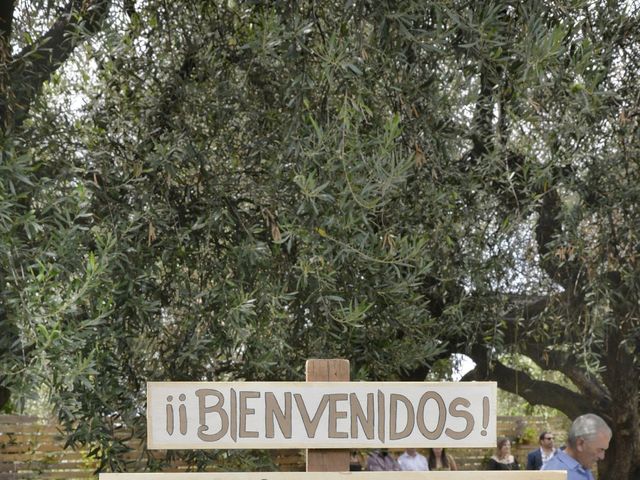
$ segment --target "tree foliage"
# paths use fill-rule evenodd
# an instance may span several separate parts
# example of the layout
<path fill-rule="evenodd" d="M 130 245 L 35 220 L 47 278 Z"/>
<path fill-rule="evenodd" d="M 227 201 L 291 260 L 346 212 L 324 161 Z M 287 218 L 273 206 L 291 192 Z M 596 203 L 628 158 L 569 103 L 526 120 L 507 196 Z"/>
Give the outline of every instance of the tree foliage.
<path fill-rule="evenodd" d="M 2 277 L 0 389 L 16 401 L 45 384 L 61 419 L 70 427 L 70 441 L 92 443 L 105 468 L 126 469 L 114 431 L 123 426 L 142 433 L 145 380 L 301 379 L 307 357 L 349 357 L 355 379 L 424 379 L 435 362 L 454 353 L 466 353 L 478 364 L 468 379 L 496 378 L 500 387 L 573 416 L 590 410 L 605 416 L 615 432 L 610 455 L 601 472 L 609 478 L 633 478 L 639 469 L 640 429 L 637 380 L 639 335 L 637 274 L 638 42 L 638 13 L 630 3 L 594 2 L 242 1 L 70 1 L 64 6 L 38 1 L 5 3 L 1 18 L 0 116 L 3 124 L 0 187 L 0 273 Z M 575 386 L 534 379 L 503 354 L 526 355 L 542 369 L 561 372 Z"/>

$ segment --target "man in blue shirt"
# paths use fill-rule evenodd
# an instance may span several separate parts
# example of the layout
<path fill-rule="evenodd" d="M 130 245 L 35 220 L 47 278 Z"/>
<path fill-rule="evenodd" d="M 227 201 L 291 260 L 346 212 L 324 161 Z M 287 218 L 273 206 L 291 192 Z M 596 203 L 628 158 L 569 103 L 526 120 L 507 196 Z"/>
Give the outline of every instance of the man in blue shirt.
<path fill-rule="evenodd" d="M 564 470 L 568 472 L 566 480 L 595 480 L 590 469 L 600 460 L 603 460 L 613 432 L 602 418 L 594 414 L 585 414 L 575 419 L 569 430 L 566 449 L 559 452 L 543 466 L 541 470 Z"/>

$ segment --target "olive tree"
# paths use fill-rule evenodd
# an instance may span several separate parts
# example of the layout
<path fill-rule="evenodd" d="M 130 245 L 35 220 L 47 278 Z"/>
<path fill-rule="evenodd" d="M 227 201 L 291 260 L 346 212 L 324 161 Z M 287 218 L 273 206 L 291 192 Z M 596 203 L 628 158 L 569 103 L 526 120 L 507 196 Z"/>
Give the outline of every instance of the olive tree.
<path fill-rule="evenodd" d="M 126 469 L 114 431 L 126 427 L 143 436 L 145 380 L 301 379 L 306 357 L 350 358 L 355 379 L 425 379 L 437 359 L 466 353 L 477 363 L 466 379 L 491 379 L 530 402 L 554 407 L 571 417 L 593 410 L 610 423 L 615 436 L 600 475 L 634 479 L 640 454 L 637 381 L 638 375 L 638 328 L 635 256 L 636 246 L 638 12 L 630 4 L 610 2 L 458 2 L 387 1 L 145 2 L 70 2 L 68 11 L 51 5 L 32 26 L 25 20 L 29 2 L 3 15 L 4 159 L 2 222 L 3 323 L 11 334 L 1 346 L 4 391 L 20 396 L 35 384 L 45 384 L 73 442 L 92 443 L 105 468 Z M 542 382 L 504 359 L 513 354 L 527 356 L 543 369 L 562 372 L 565 383 Z M 65 34 L 40 44 L 47 23 L 66 26 Z M 49 66 L 38 75 L 26 75 L 43 61 Z M 193 459 L 203 468 L 211 459 L 203 455 Z"/>

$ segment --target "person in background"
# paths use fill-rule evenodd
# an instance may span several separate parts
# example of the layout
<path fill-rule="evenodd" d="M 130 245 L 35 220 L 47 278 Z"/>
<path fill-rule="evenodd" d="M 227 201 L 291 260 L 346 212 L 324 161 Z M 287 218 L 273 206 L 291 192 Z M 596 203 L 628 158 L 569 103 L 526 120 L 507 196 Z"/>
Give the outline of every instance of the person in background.
<path fill-rule="evenodd" d="M 447 471 L 449 470 L 454 471 L 458 470 L 456 463 L 454 459 L 451 455 L 447 454 L 444 448 L 430 448 L 428 456 L 428 463 L 430 470 L 435 471 Z"/>
<path fill-rule="evenodd" d="M 428 471 L 429 469 L 428 463 L 426 457 L 421 454 L 417 452 L 415 448 L 407 448 L 403 454 L 399 456 L 398 461 L 402 471 Z"/>
<path fill-rule="evenodd" d="M 591 469 L 598 461 L 603 460 L 613 433 L 610 428 L 602 418 L 594 414 L 586 414 L 576 418 L 572 424 L 568 433 L 567 445 L 565 449 L 560 451 L 543 466 L 541 470 L 563 470 L 568 472 L 566 480 L 594 480 Z"/>
<path fill-rule="evenodd" d="M 352 471 L 359 471 L 363 470 L 362 463 L 362 458 L 360 453 L 354 450 L 352 450 L 350 456 L 350 461 L 349 470 Z"/>
<path fill-rule="evenodd" d="M 489 459 L 487 467 L 488 470 L 519 470 L 520 468 L 516 458 L 511 453 L 511 441 L 507 438 L 500 438 L 497 443 L 496 453 Z"/>
<path fill-rule="evenodd" d="M 399 471 L 401 470 L 400 466 L 393 456 L 389 453 L 387 449 L 379 449 L 371 452 L 368 457 L 367 460 L 366 470 L 371 471 Z"/>
<path fill-rule="evenodd" d="M 545 464 L 556 454 L 557 450 L 554 445 L 554 436 L 551 432 L 543 431 L 539 437 L 539 448 L 528 453 L 527 458 L 526 470 L 540 470 L 544 464 Z"/>

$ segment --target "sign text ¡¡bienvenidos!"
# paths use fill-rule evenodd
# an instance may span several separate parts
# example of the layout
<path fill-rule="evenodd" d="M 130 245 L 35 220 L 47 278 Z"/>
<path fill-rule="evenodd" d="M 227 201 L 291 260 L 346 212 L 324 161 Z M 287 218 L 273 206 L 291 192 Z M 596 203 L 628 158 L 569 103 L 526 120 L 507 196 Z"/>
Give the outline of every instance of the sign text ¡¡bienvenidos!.
<path fill-rule="evenodd" d="M 496 382 L 245 382 L 148 382 L 147 390 L 148 447 L 154 449 L 268 448 L 316 448 L 438 447 L 494 447 L 496 439 Z"/>

